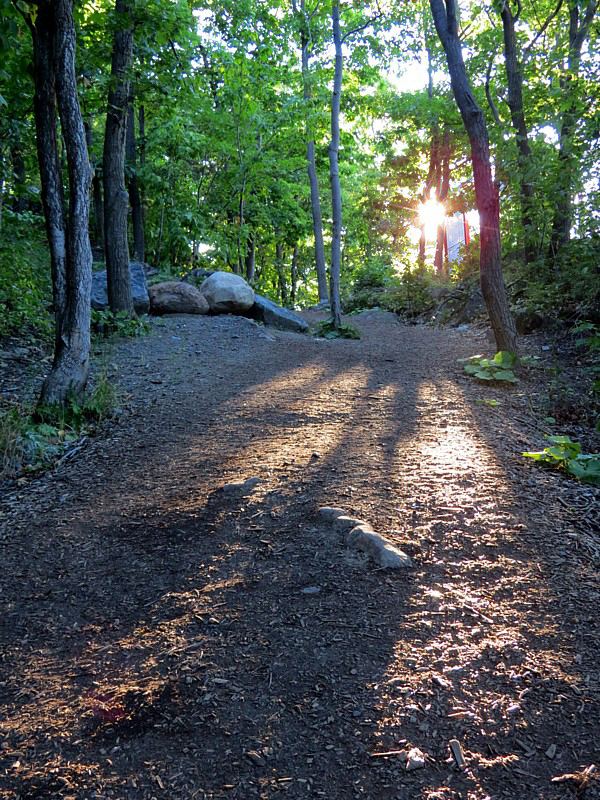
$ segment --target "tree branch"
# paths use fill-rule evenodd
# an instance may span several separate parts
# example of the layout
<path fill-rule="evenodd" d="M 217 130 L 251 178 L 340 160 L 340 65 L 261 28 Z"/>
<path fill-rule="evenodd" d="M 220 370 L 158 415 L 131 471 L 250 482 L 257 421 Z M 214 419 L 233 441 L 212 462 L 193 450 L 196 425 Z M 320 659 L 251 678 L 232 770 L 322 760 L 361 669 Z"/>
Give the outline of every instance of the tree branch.
<path fill-rule="evenodd" d="M 544 23 L 538 32 L 527 46 L 523 50 L 523 59 L 527 58 L 533 46 L 536 42 L 543 34 L 546 30 L 551 22 L 557 15 L 562 7 L 564 0 L 559 0 L 555 9 L 549 16 Z"/>
<path fill-rule="evenodd" d="M 378 13 L 369 19 L 365 24 L 355 28 L 345 33 L 341 39 L 341 42 L 344 43 L 348 37 L 353 35 L 364 30 L 368 27 L 375 21 L 380 18 L 384 16 L 383 12 L 381 11 L 379 5 L 379 1 L 375 4 L 377 5 Z"/>

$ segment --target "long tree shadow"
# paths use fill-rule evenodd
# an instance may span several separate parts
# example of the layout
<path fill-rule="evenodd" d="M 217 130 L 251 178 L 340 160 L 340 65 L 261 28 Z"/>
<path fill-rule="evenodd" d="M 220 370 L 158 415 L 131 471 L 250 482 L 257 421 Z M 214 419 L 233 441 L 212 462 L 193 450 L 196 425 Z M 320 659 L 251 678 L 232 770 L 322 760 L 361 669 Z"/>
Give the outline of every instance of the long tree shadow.
<path fill-rule="evenodd" d="M 509 702 L 537 681 L 535 660 L 549 648 L 525 632 L 509 598 L 503 607 L 500 580 L 509 556 L 496 550 L 528 511 L 507 519 L 478 507 L 478 500 L 491 503 L 485 480 L 509 493 L 510 480 L 490 453 L 471 470 L 478 446 L 459 389 L 444 377 L 426 378 L 431 364 L 394 350 L 399 341 L 392 336 L 367 363 L 358 349 L 290 348 L 289 375 L 280 365 L 240 380 L 236 390 L 219 391 L 196 423 L 192 405 L 177 410 L 183 428 L 150 449 L 144 476 L 109 474 L 89 507 L 64 529 L 65 517 L 56 511 L 43 530 L 29 531 L 28 546 L 46 558 L 6 583 L 9 604 L 2 626 L 4 724 L 8 753 L 4 785 L 22 797 L 87 796 L 96 786 L 128 798 L 317 796 L 397 798 L 479 796 L 501 776 L 509 797 L 552 797 L 517 771 L 506 772 L 522 724 Z M 347 549 L 314 515 L 319 504 L 340 505 L 414 549 L 418 566 L 412 574 L 381 571 Z M 448 739 L 459 738 L 481 753 L 486 740 L 492 749 L 463 775 L 446 764 Z M 427 769 L 410 774 L 397 757 L 371 757 L 373 752 L 409 749 L 413 744 L 427 753 Z M 229 479 L 243 480 L 254 475 L 261 480 L 252 490 L 218 490 Z M 578 675 L 571 670 L 552 685 L 560 695 Z M 13 750 L 29 746 L 28 762 L 14 768 Z M 539 703 L 534 724 L 545 725 L 552 714 Z M 155 497 L 143 493 L 150 474 L 157 484 Z M 24 599 L 19 580 L 31 596 Z"/>

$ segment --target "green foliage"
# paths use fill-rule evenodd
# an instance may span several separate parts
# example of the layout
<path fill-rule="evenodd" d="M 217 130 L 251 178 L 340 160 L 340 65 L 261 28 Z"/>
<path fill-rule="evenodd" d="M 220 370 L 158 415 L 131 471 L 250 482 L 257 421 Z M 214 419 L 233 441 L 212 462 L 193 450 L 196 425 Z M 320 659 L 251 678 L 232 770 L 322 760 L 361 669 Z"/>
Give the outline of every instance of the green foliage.
<path fill-rule="evenodd" d="M 343 323 L 336 329 L 332 318 L 319 323 L 317 327 L 317 334 L 323 338 L 330 339 L 340 338 L 347 339 L 360 339 L 361 337 L 359 332 L 354 326 Z"/>
<path fill-rule="evenodd" d="M 39 406 L 34 409 L 15 406 L 0 411 L 0 478 L 7 478 L 47 469 L 66 454 L 82 435 L 91 433 L 98 424 L 118 409 L 118 395 L 116 389 L 103 374 L 90 393 L 81 400 L 72 399 L 64 406 Z"/>
<path fill-rule="evenodd" d="M 574 442 L 567 436 L 550 436 L 545 436 L 552 445 L 536 452 L 523 452 L 524 456 L 543 463 L 562 469 L 582 482 L 600 486 L 600 454 L 591 455 L 582 453 L 582 448 L 578 442 Z"/>
<path fill-rule="evenodd" d="M 484 358 L 481 354 L 465 359 L 459 359 L 459 362 L 464 363 L 464 370 L 471 376 L 483 381 L 492 381 L 516 383 L 518 379 L 514 373 L 513 368 L 516 362 L 516 356 L 509 351 L 499 351 L 492 360 Z"/>
<path fill-rule="evenodd" d="M 583 333 L 588 335 L 584 338 L 580 339 L 575 343 L 579 346 L 586 346 L 593 360 L 590 370 L 594 379 L 593 382 L 593 390 L 600 393 L 600 326 L 588 321 L 579 324 L 571 330 L 574 333 Z"/>
<path fill-rule="evenodd" d="M 4 209 L 0 242 L 0 336 L 8 335 L 21 330 L 25 327 L 32 328 L 42 335 L 49 335 L 51 331 L 51 317 L 47 309 L 52 299 L 48 250 L 45 242 L 43 218 L 28 212 L 14 214 L 8 209 Z"/>
<path fill-rule="evenodd" d="M 97 311 L 92 309 L 91 316 L 91 329 L 97 336 L 105 338 L 114 336 L 119 337 L 132 337 L 144 335 L 150 331 L 150 326 L 148 322 L 144 317 L 130 316 L 124 311 L 120 311 L 115 314 L 109 310 Z"/>

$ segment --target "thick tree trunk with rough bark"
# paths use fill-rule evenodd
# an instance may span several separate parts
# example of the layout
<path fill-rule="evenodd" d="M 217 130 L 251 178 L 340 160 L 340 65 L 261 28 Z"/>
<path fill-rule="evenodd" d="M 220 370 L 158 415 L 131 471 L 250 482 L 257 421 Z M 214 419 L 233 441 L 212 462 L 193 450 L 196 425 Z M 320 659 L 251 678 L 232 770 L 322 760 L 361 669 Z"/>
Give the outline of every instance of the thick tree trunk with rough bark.
<path fill-rule="evenodd" d="M 531 264 L 536 259 L 536 251 L 533 235 L 534 188 L 529 178 L 531 151 L 525 117 L 523 99 L 523 79 L 521 66 L 518 56 L 515 26 L 518 15 L 513 15 L 509 6 L 509 0 L 504 0 L 501 10 L 501 16 L 503 24 L 505 64 L 508 92 L 508 101 L 518 154 L 521 215 L 521 222 L 523 230 L 523 247 L 526 263 Z"/>
<path fill-rule="evenodd" d="M 126 154 L 126 162 L 128 169 L 128 192 L 132 215 L 133 245 L 134 259 L 139 262 L 145 262 L 145 239 L 142 206 L 137 171 L 134 104 L 132 95 L 127 115 Z"/>
<path fill-rule="evenodd" d="M 480 266 L 481 288 L 498 349 L 516 352 L 517 344 L 516 328 L 509 306 L 502 272 L 499 218 L 499 197 L 492 175 L 487 127 L 483 113 L 472 92 L 462 54 L 461 43 L 458 33 L 458 14 L 456 0 L 429 0 L 437 32 L 446 54 L 453 92 L 470 141 L 476 200 L 480 221 Z"/>
<path fill-rule="evenodd" d="M 330 276 L 330 305 L 334 327 L 337 331 L 341 323 L 340 283 L 341 259 L 342 203 L 338 159 L 340 140 L 340 127 L 339 120 L 343 73 L 343 60 L 339 2 L 333 0 L 331 14 L 335 52 L 334 69 L 334 81 L 331 105 L 331 141 L 329 147 L 330 181 L 332 198 L 332 234 Z"/>
<path fill-rule="evenodd" d="M 311 206 L 315 244 L 315 257 L 318 287 L 319 302 L 324 303 L 328 302 L 328 294 L 322 219 L 318 179 L 315 158 L 315 144 L 310 121 L 310 102 L 311 98 L 310 81 L 310 65 L 308 28 L 309 22 L 305 6 L 305 0 L 300 0 L 301 27 L 301 62 L 307 133 L 306 149 L 311 198 Z M 294 14 L 298 13 L 295 0 L 292 7 Z"/>
<path fill-rule="evenodd" d="M 91 170 L 88 159 L 84 126 L 79 105 L 75 69 L 75 51 L 76 37 L 71 0 L 46 1 L 38 3 L 37 23 L 30 25 L 34 43 L 35 119 L 43 203 L 51 258 L 56 326 L 54 359 L 51 370 L 43 385 L 40 398 L 41 404 L 64 404 L 71 395 L 80 396 L 84 390 L 88 379 L 90 339 L 90 304 L 92 261 L 88 227 Z M 66 155 L 69 180 L 69 201 L 68 218 L 64 204 L 56 119 L 57 104 Z"/>
<path fill-rule="evenodd" d="M 130 282 L 128 236 L 127 227 L 128 195 L 125 185 L 124 169 L 125 161 L 125 142 L 127 122 L 127 111 L 130 99 L 130 73 L 133 50 L 132 13 L 133 0 L 115 0 L 116 25 L 113 43 L 111 70 L 111 82 L 108 98 L 106 127 L 103 160 L 105 246 L 107 270 L 108 298 L 112 312 L 124 311 L 131 315 L 134 313 Z"/>

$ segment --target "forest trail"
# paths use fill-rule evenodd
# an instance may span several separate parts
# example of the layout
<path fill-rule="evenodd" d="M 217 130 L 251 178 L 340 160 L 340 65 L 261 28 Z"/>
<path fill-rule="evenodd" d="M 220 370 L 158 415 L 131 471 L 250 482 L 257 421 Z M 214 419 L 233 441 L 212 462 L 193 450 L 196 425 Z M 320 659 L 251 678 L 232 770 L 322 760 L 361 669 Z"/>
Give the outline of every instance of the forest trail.
<path fill-rule="evenodd" d="M 579 779 L 550 780 L 598 763 L 599 697 L 600 554 L 597 522 L 582 524 L 584 508 L 598 508 L 598 492 L 524 462 L 521 451 L 543 447 L 523 384 L 503 391 L 473 384 L 456 361 L 486 348 L 483 334 L 402 326 L 390 315 L 370 311 L 353 319 L 364 335 L 360 341 L 325 341 L 263 329 L 239 317 L 177 317 L 155 323 L 152 335 L 117 345 L 108 366 L 129 396 L 119 421 L 43 478 L 2 496 L 0 664 L 0 799 L 43 798 L 153 800 L 312 798 L 390 800 L 559 800 L 575 797 Z M 315 514 L 324 505 L 338 507 L 365 520 L 412 556 L 415 567 L 406 571 L 381 571 L 342 542 Z M 416 747 L 425 755 L 425 766 L 408 772 L 401 753 Z M 254 477 L 260 480 L 248 495 L 221 487 Z M 459 770 L 448 748 L 451 740 L 459 741 L 467 768 Z M 499 408 L 476 404 L 480 397 L 501 399 Z M 593 782 L 583 797 L 600 797 Z"/>

